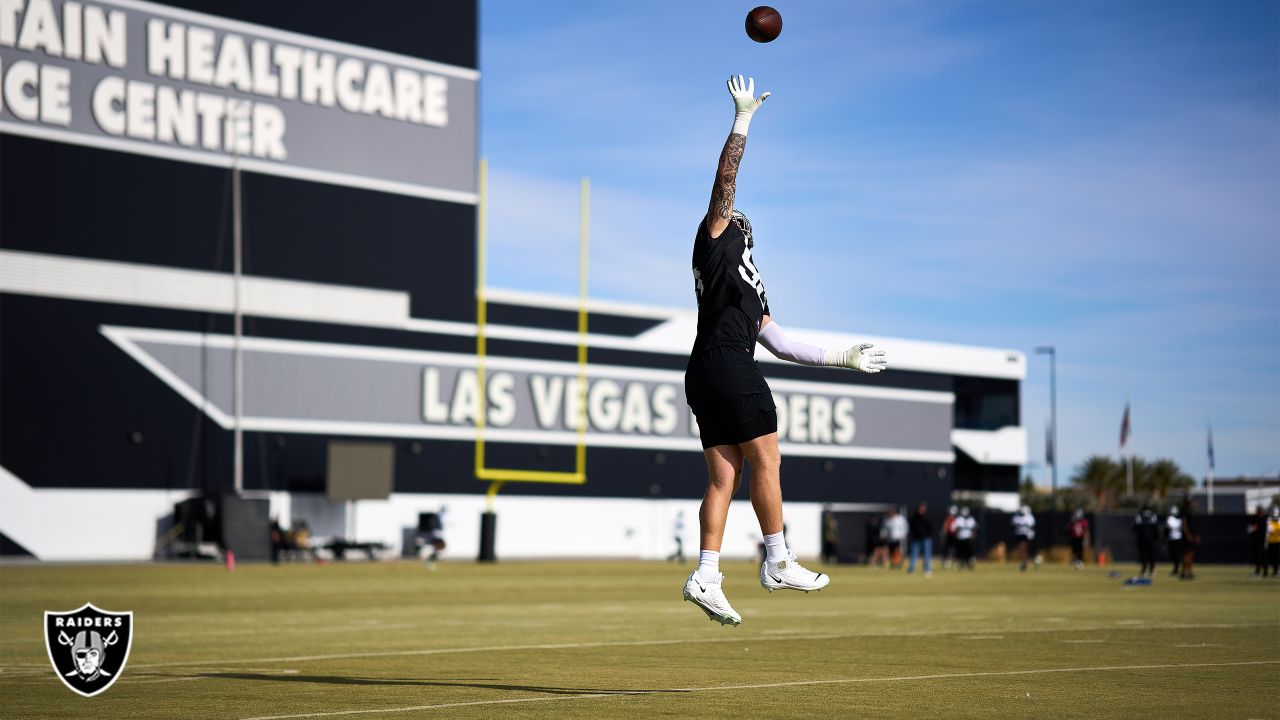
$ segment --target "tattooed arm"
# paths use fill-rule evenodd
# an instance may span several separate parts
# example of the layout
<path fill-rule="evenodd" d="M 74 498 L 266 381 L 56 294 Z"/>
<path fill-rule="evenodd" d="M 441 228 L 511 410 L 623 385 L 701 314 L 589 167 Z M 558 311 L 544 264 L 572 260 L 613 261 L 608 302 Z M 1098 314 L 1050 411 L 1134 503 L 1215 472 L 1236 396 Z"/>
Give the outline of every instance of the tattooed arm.
<path fill-rule="evenodd" d="M 720 157 L 707 216 L 709 234 L 715 239 L 727 228 L 733 208 L 736 191 L 736 177 L 745 146 L 746 136 L 741 134 L 733 133 L 728 136 Z"/>
<path fill-rule="evenodd" d="M 754 113 L 771 93 L 765 92 L 758 98 L 754 98 L 754 80 L 749 78 L 745 85 L 741 75 L 730 77 L 727 83 L 732 98 L 735 104 L 735 121 L 721 153 L 706 219 L 708 231 L 712 238 L 718 238 L 727 227 L 733 210 L 736 191 L 736 177 L 744 150 L 749 123 Z"/>

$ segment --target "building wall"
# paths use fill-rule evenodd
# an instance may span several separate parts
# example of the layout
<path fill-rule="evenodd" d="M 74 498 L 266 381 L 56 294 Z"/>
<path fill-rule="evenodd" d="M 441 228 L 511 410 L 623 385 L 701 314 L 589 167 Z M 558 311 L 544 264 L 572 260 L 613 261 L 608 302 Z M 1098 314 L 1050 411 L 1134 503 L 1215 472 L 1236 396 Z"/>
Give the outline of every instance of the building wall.
<path fill-rule="evenodd" d="M 32 488 L 11 473 L 0 470 L 0 527 L 17 552 L 48 561 L 142 561 L 166 555 L 158 541 L 172 525 L 174 504 L 192 496 L 187 490 L 51 488 Z M 699 501 L 691 498 L 623 498 L 510 494 L 497 496 L 492 509 L 498 514 L 497 553 L 500 559 L 567 557 L 663 558 L 673 553 L 677 513 L 684 512 L 684 549 L 687 556 L 696 557 L 698 540 L 697 517 Z M 388 555 L 399 556 L 411 544 L 419 513 L 445 511 L 444 531 L 447 558 L 469 560 L 478 557 L 481 515 L 488 507 L 484 495 L 469 493 L 395 493 L 386 499 L 333 504 L 321 493 L 250 491 L 251 497 L 268 497 L 272 513 L 286 527 L 305 520 L 314 539 L 344 537 L 362 542 L 385 542 Z M 820 504 L 788 501 L 784 506 L 789 544 L 798 555 L 817 555 L 820 541 Z M 732 505 L 723 550 L 725 557 L 754 558 L 760 537 L 750 502 L 743 498 Z M 101 528 L 88 546 L 83 533 L 71 530 L 87 526 Z"/>
<path fill-rule="evenodd" d="M 232 489 L 231 313 L 235 303 L 231 156 L 93 132 L 87 95 L 78 95 L 71 128 L 0 115 L 0 474 L 0 550 L 19 546 L 44 559 L 146 559 L 175 502 L 199 493 L 217 494 Z M 361 538 L 400 543 L 401 524 L 437 500 L 457 507 L 457 553 L 471 554 L 485 485 L 473 478 L 474 421 L 429 410 L 451 402 L 474 363 L 476 9 L 475 2 L 309 2 L 303 14 L 293 4 L 229 0 L 174 0 L 169 10 L 126 0 L 105 0 L 81 5 L 129 17 L 128 66 L 115 68 L 67 60 L 78 86 L 108 75 L 240 98 L 232 88 L 215 89 L 148 73 L 144 17 L 231 33 L 391 62 L 424 63 L 450 77 L 452 132 L 462 126 L 464 160 L 449 189 L 406 187 L 393 167 L 374 167 L 367 183 L 240 158 L 244 279 L 240 287 L 246 342 L 245 486 L 287 512 L 298 502 L 314 517 L 335 518 L 336 507 L 322 507 L 329 440 L 361 438 L 394 444 L 396 467 L 391 500 L 360 502 L 350 518 Z M 997 461 L 958 461 L 950 437 L 953 427 L 970 429 L 966 447 L 984 445 L 986 432 L 1019 442 L 1017 388 L 1026 364 L 1019 352 L 867 337 L 890 350 L 894 371 L 875 376 L 760 361 L 775 390 L 782 422 L 785 494 L 794 504 L 797 539 L 813 536 L 818 502 L 945 504 L 956 485 L 998 491 L 1015 472 L 1020 453 L 1002 451 Z M 695 429 L 684 406 L 681 377 L 695 320 L 688 311 L 592 302 L 589 344 L 593 386 L 616 386 L 618 395 L 592 405 L 586 485 L 509 484 L 502 492 L 499 552 L 510 557 L 593 553 L 649 558 L 665 553 L 662 525 L 670 507 L 690 507 L 702 493 L 704 465 Z M 574 300 L 493 291 L 489 321 L 489 369 L 515 377 L 526 395 L 537 377 L 572 376 L 578 341 Z M 506 429 L 491 416 L 487 461 L 491 466 L 535 470 L 570 470 L 576 439 L 571 427 L 544 428 L 527 399 Z M 290 128 L 299 142 L 325 132 L 321 161 L 346 162 L 396 145 L 380 134 L 410 130 L 339 109 L 306 108 L 318 122 Z M 634 390 L 669 411 L 664 432 L 652 415 L 629 430 L 607 417 L 628 403 Z M 67 529 L 105 509 L 119 529 L 108 542 L 85 547 Z M 542 526 L 596 524 L 600 540 L 581 550 Z M 792 329 L 796 338 L 832 347 L 851 344 L 848 334 Z M 1 68 L 48 59 L 4 47 Z M 428 370 L 453 388 L 429 400 Z M 748 553 L 745 528 L 728 546 Z M 416 138 L 439 141 L 426 126 Z M 979 481 L 957 481 L 959 468 Z"/>
<path fill-rule="evenodd" d="M 109 324 L 226 334 L 231 331 L 232 209 L 230 171 L 206 157 L 167 157 L 172 144 L 144 142 L 104 149 L 92 134 L 49 137 L 64 128 L 41 122 L 22 124 L 10 108 L 0 114 L 0 287 L 5 292 L 0 307 L 0 464 L 35 486 L 153 488 L 217 491 L 229 483 L 229 436 L 107 341 L 100 329 Z M 450 201 L 262 172 L 242 172 L 244 274 L 264 279 L 258 312 L 248 307 L 245 333 L 345 340 L 344 327 L 320 326 L 313 318 L 386 325 L 370 307 L 353 306 L 352 299 L 401 300 L 400 321 L 412 315 L 455 321 L 473 320 L 475 199 Z M 371 5 L 325 0 L 296 4 L 225 0 L 185 0 L 156 7 L 106 0 L 81 7 L 125 19 L 128 54 L 120 68 L 61 58 L 77 85 L 93 83 L 101 71 L 155 85 L 177 85 L 170 77 L 148 74 L 143 18 L 157 12 L 166 23 L 248 37 L 271 31 L 278 44 L 343 53 L 332 41 L 357 45 L 368 56 L 394 65 L 405 57 L 446 64 L 464 77 L 477 68 L 477 4 L 466 0 L 435 6 L 390 0 Z M 450 118 L 471 140 L 462 180 L 474 191 L 476 109 L 466 81 L 455 78 Z M 361 151 L 379 128 L 406 130 L 405 123 L 360 116 L 362 136 L 333 135 L 327 139 L 332 155 Z M 2 67 L 59 59 L 5 47 Z M 97 115 L 77 94 L 70 109 L 73 131 Z M 222 98 L 247 97 L 248 93 L 196 85 Z M 337 124 L 357 115 L 338 107 L 325 111 Z M 425 126 L 407 129 L 430 142 L 441 130 Z M 211 382 L 219 382 L 215 368 L 201 368 Z"/>

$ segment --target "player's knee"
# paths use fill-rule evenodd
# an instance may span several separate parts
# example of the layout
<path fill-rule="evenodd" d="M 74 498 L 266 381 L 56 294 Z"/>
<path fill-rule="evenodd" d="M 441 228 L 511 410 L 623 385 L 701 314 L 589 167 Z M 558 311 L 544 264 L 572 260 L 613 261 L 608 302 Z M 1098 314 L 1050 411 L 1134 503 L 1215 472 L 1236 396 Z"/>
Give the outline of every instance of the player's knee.
<path fill-rule="evenodd" d="M 730 493 L 736 490 L 738 475 L 733 475 L 726 473 L 711 473 L 708 477 L 708 491 L 718 493 Z"/>
<path fill-rule="evenodd" d="M 775 479 L 780 477 L 781 461 L 781 456 L 777 453 L 771 453 L 758 458 L 752 465 L 753 476 L 757 474 L 762 478 L 768 478 Z"/>

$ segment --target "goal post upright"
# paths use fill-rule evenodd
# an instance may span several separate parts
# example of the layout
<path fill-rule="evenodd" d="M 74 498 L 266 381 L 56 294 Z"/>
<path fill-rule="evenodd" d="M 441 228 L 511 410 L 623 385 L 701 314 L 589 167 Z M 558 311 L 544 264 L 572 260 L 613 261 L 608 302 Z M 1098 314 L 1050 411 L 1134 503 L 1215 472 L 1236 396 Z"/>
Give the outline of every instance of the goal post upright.
<path fill-rule="evenodd" d="M 474 450 L 474 471 L 477 479 L 492 482 L 486 495 L 488 507 L 492 508 L 493 497 L 506 482 L 522 482 L 568 484 L 584 484 L 586 480 L 587 382 L 588 284 L 589 210 L 590 188 L 589 179 L 583 177 L 580 188 L 578 339 L 577 356 L 578 397 L 577 440 L 575 451 L 574 470 L 570 472 L 488 467 L 486 462 L 485 435 L 488 408 L 486 363 L 487 353 L 487 253 L 488 168 L 486 160 L 481 158 L 478 175 L 476 293 L 476 320 L 477 390 L 476 435 Z"/>

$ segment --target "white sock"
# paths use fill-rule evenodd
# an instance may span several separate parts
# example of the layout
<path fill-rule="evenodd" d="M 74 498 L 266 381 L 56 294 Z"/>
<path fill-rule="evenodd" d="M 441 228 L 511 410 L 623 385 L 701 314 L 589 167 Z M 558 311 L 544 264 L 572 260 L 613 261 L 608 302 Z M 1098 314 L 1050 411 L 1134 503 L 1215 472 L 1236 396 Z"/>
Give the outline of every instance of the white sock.
<path fill-rule="evenodd" d="M 773 564 L 788 558 L 789 553 L 786 546 L 783 532 L 776 533 L 764 536 L 767 556 L 767 562 Z"/>
<path fill-rule="evenodd" d="M 716 551 L 701 550 L 699 559 L 698 572 L 700 578 L 705 582 L 716 582 L 720 580 L 719 565 L 720 552 Z"/>

